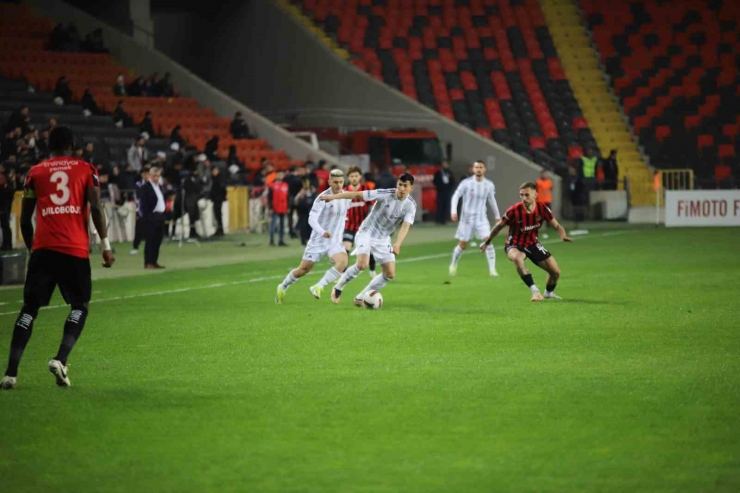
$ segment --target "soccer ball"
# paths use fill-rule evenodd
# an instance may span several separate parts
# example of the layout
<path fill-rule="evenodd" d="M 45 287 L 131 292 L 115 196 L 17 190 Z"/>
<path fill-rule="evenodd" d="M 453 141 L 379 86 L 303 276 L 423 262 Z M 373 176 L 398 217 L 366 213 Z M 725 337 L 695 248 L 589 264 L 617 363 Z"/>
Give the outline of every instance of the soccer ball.
<path fill-rule="evenodd" d="M 372 291 L 364 297 L 363 301 L 366 308 L 371 309 L 379 309 L 383 304 L 383 298 L 380 292 L 376 291 Z"/>

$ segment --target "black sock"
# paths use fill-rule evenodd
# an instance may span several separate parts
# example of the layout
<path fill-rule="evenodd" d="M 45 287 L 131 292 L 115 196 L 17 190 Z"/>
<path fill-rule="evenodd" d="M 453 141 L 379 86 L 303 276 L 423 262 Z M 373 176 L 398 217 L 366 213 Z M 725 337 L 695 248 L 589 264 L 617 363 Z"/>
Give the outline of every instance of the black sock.
<path fill-rule="evenodd" d="M 548 283 L 546 286 L 547 293 L 548 292 L 553 292 L 558 284 L 554 284 L 556 283 L 550 284 Z"/>
<path fill-rule="evenodd" d="M 24 306 L 21 310 L 18 318 L 15 324 L 12 337 L 8 367 L 7 368 L 6 375 L 14 377 L 17 376 L 18 368 L 23 353 L 31 337 L 34 321 L 38 313 L 38 309 L 29 309 Z"/>
<path fill-rule="evenodd" d="M 370 271 L 375 271 L 376 265 L 376 261 L 373 255 L 370 255 L 369 263 L 369 267 Z"/>
<path fill-rule="evenodd" d="M 67 358 L 75 345 L 84 327 L 88 311 L 86 307 L 73 307 L 71 312 L 66 321 L 64 327 L 64 334 L 57 355 L 54 359 L 59 361 L 66 366 Z"/>
<path fill-rule="evenodd" d="M 527 286 L 528 287 L 530 287 L 534 285 L 534 282 L 531 273 L 530 274 L 522 275 L 520 276 L 523 281 Z"/>

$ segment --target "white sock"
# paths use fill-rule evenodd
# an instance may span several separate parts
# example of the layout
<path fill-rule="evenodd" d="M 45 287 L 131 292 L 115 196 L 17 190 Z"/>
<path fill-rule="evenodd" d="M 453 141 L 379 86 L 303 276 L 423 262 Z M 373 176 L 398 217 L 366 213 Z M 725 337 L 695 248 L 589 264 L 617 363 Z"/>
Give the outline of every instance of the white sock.
<path fill-rule="evenodd" d="M 534 283 L 531 287 L 530 285 L 530 289 L 533 294 L 539 292 L 539 290 L 538 288 Z"/>
<path fill-rule="evenodd" d="M 299 279 L 293 275 L 293 271 L 290 271 L 288 275 L 286 277 L 281 284 L 282 288 L 286 290 Z"/>
<path fill-rule="evenodd" d="M 358 297 L 370 292 L 375 291 L 379 291 L 388 284 L 391 280 L 386 278 L 385 275 L 382 274 L 375 277 L 364 289 L 358 296 Z"/>
<path fill-rule="evenodd" d="M 494 247 L 490 245 L 486 248 L 485 252 L 489 266 L 489 270 L 492 274 L 496 269 L 496 255 Z"/>
<path fill-rule="evenodd" d="M 344 286 L 356 278 L 361 272 L 361 271 L 356 264 L 347 269 L 342 276 L 340 280 L 335 287 L 335 289 L 342 290 Z"/>
<path fill-rule="evenodd" d="M 451 265 L 456 268 L 459 261 L 459 260 L 462 255 L 464 250 L 459 247 L 461 246 L 457 245 L 453 251 L 452 260 Z"/>
<path fill-rule="evenodd" d="M 546 290 L 545 293 L 546 296 L 550 296 L 553 292 L 548 290 Z"/>
<path fill-rule="evenodd" d="M 341 274 L 333 267 L 327 271 L 322 278 L 316 285 L 320 287 L 325 287 L 340 277 Z"/>

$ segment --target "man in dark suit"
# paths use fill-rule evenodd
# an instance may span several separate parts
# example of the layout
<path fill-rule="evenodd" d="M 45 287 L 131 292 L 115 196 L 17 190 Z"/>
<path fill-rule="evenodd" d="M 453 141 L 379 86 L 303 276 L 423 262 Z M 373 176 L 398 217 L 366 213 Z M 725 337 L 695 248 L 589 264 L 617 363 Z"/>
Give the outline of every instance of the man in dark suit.
<path fill-rule="evenodd" d="M 161 269 L 165 267 L 158 263 L 159 252 L 165 229 L 165 215 L 166 205 L 163 191 L 160 184 L 161 169 L 157 167 L 152 167 L 149 171 L 149 176 L 148 181 L 139 189 L 139 196 L 141 212 L 141 218 L 144 222 L 145 228 L 145 256 L 144 269 Z"/>
<path fill-rule="evenodd" d="M 450 209 L 452 193 L 454 189 L 454 178 L 447 161 L 444 161 L 441 168 L 434 174 L 433 183 L 437 192 L 437 201 L 436 222 L 441 225 L 445 224 L 450 215 Z"/>

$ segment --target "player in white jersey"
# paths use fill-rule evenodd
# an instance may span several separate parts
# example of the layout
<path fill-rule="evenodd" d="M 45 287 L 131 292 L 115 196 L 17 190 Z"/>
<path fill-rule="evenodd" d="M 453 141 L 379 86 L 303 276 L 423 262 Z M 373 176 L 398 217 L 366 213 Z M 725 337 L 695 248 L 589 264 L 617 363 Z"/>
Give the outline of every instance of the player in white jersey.
<path fill-rule="evenodd" d="M 490 225 L 487 215 L 487 204 L 491 209 L 497 222 L 501 218 L 495 197 L 495 187 L 492 181 L 485 178 L 486 166 L 483 161 L 476 161 L 473 166 L 473 176 L 461 181 L 451 200 L 451 218 L 453 222 L 459 222 L 457 213 L 459 200 L 463 198 L 462 212 L 455 237 L 459 242 L 453 251 L 452 261 L 449 270 L 449 276 L 455 276 L 457 272 L 457 265 L 469 241 L 473 235 L 479 240 L 485 240 L 490 234 Z M 494 247 L 489 244 L 485 252 L 488 260 L 490 277 L 498 277 L 496 266 L 496 257 Z"/>
<path fill-rule="evenodd" d="M 320 261 L 327 254 L 334 266 L 327 271 L 319 282 L 309 289 L 311 293 L 316 299 L 320 299 L 325 287 L 336 280 L 346 269 L 348 262 L 347 254 L 342 242 L 342 234 L 346 220 L 346 214 L 351 202 L 350 200 L 337 200 L 330 203 L 319 199 L 324 196 L 341 193 L 344 185 L 344 173 L 340 170 L 332 170 L 329 182 L 330 187 L 317 197 L 310 212 L 308 221 L 312 229 L 312 234 L 306 246 L 302 260 L 298 268 L 291 271 L 284 280 L 277 286 L 276 303 L 281 304 L 289 287 L 312 270 L 315 263 Z"/>
<path fill-rule="evenodd" d="M 377 275 L 354 299 L 355 306 L 363 306 L 362 298 L 365 293 L 380 290 L 395 277 L 395 255 L 399 255 L 402 244 L 415 218 L 416 210 L 416 202 L 410 197 L 414 184 L 414 177 L 406 172 L 400 176 L 395 189 L 366 190 L 361 192 L 346 192 L 334 195 L 324 195 L 318 198 L 325 201 L 362 198 L 365 202 L 376 201 L 370 213 L 363 222 L 355 238 L 356 251 L 358 258 L 357 263 L 347 269 L 333 289 L 331 298 L 334 303 L 339 303 L 343 288 L 368 267 L 371 252 L 382 268 L 382 275 Z M 401 225 L 395 243 L 391 245 L 391 236 L 399 224 Z"/>

